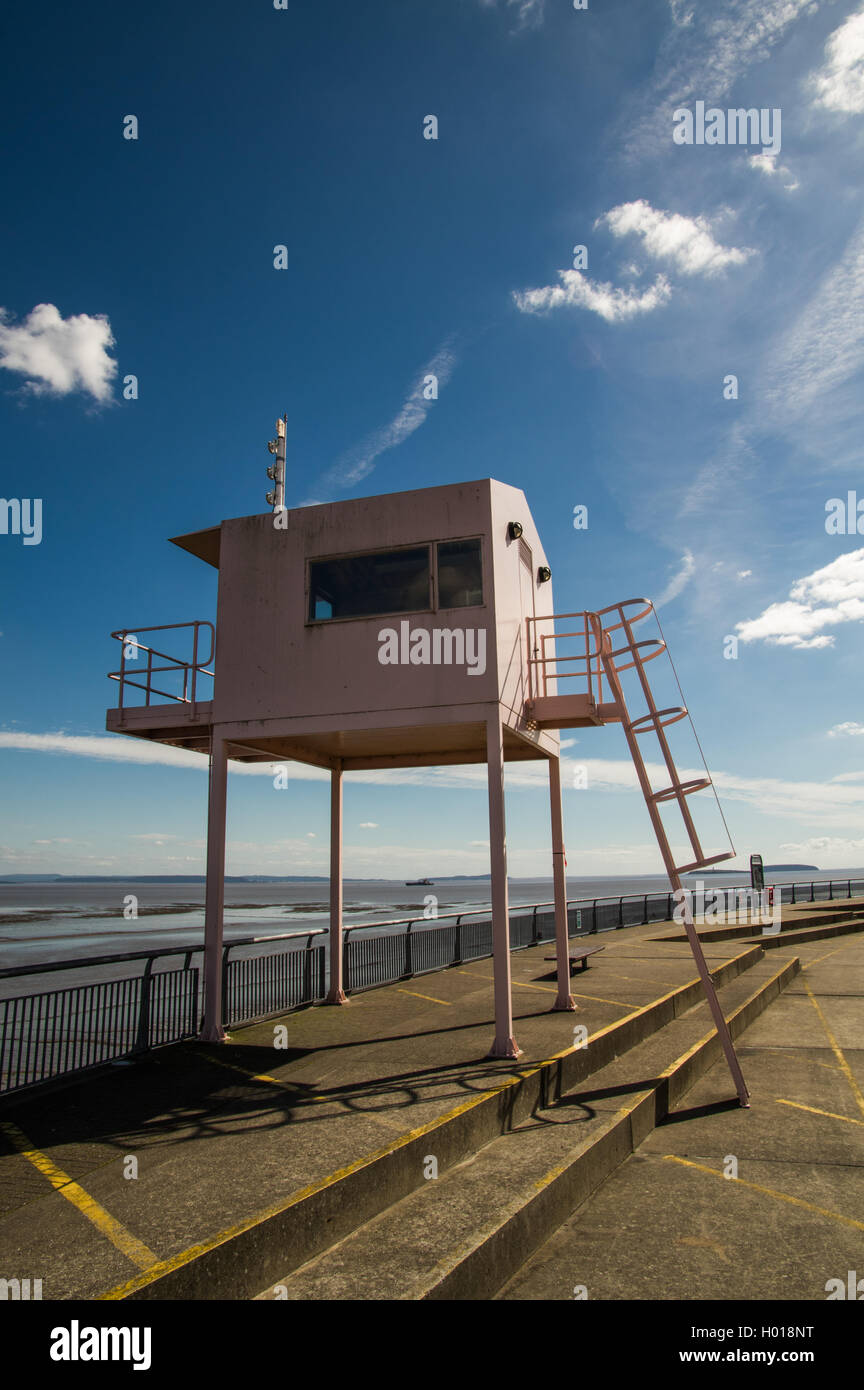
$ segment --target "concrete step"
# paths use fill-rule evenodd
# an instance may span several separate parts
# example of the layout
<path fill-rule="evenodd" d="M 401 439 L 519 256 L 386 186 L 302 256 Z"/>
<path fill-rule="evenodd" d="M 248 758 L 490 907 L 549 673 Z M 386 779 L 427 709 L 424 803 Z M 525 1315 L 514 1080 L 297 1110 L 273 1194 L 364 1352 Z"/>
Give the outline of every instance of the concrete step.
<path fill-rule="evenodd" d="M 780 930 L 765 932 L 763 928 L 746 922 L 714 927 L 705 927 L 696 922 L 699 938 L 704 943 L 740 940 L 770 948 L 864 931 L 864 908 L 843 913 L 829 911 L 792 917 L 780 922 Z M 686 934 L 675 932 L 661 935 L 654 940 L 686 942 Z"/>
<path fill-rule="evenodd" d="M 694 966 L 693 978 L 591 1036 L 589 1048 L 570 1047 L 546 1060 L 509 1063 L 500 1083 L 482 1091 L 439 1118 L 407 1131 L 386 1147 L 352 1163 L 322 1182 L 315 1182 L 292 1196 L 270 1215 L 232 1233 L 194 1258 L 122 1296 L 133 1300 L 249 1298 L 360 1227 L 404 1197 L 427 1186 L 423 1176 L 425 1155 L 436 1154 L 441 1172 L 470 1157 L 499 1136 L 528 1120 L 530 1116 L 689 1010 L 705 997 Z M 744 946 L 711 972 L 718 990 L 765 960 L 760 945 Z"/>
<path fill-rule="evenodd" d="M 333 1299 L 375 1300 L 490 1299 L 528 1258 L 645 1138 L 652 1128 L 722 1054 L 706 1002 L 696 1002 L 622 1055 L 588 1071 L 579 1084 L 565 1088 L 506 1133 L 448 1169 L 438 1162 L 438 1175 L 308 1262 L 286 1273 L 256 1297 L 297 1301 Z M 718 992 L 734 1038 L 767 1007 L 799 970 L 797 957 L 778 966 L 760 954 L 746 972 L 731 976 Z M 425 1162 L 439 1158 L 430 1134 Z"/>

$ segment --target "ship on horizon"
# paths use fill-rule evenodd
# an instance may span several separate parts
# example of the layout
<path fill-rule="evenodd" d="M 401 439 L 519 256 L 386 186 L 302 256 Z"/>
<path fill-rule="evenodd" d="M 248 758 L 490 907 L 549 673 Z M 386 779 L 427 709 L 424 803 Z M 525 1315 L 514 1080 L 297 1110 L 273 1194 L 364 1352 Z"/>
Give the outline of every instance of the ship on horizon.
<path fill-rule="evenodd" d="M 434 886 L 434 881 L 428 878 L 421 878 L 423 879 L 405 881 L 405 886 Z"/>

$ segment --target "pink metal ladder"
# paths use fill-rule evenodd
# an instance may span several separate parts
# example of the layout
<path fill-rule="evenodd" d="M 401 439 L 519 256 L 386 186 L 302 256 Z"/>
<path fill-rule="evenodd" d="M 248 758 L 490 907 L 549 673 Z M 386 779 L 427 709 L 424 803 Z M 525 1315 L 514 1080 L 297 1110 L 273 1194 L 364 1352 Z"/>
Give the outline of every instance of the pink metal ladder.
<path fill-rule="evenodd" d="M 690 716 L 682 698 L 681 706 L 658 709 L 645 670 L 646 664 L 668 650 L 662 637 L 636 640 L 632 626 L 655 612 L 648 599 L 630 599 L 601 610 L 528 619 L 528 665 L 532 695 L 527 702 L 526 716 L 533 727 L 560 728 L 621 721 L 670 884 L 683 911 L 686 933 L 741 1105 L 749 1106 L 749 1095 L 695 927 L 690 904 L 681 884 L 681 875 L 734 857 L 734 849 L 707 857 L 700 842 L 686 798 L 713 785 L 706 766 L 706 777 L 681 781 L 664 731 L 671 725 Z M 683 864 L 676 864 L 658 807 L 663 803 L 677 802 L 690 843 L 692 858 Z M 654 792 L 642 753 L 639 738 L 651 732 L 656 736 L 669 778 L 669 785 Z M 632 669 L 638 677 L 647 712 L 631 719 L 619 676 Z M 576 656 L 547 653 L 547 644 L 574 638 L 580 647 Z M 574 679 L 587 688 L 575 694 L 559 693 L 561 680 Z M 576 630 L 555 634 L 555 622 L 578 619 Z M 550 692 L 550 680 L 555 681 L 555 692 Z M 566 663 L 577 669 L 560 669 Z"/>
<path fill-rule="evenodd" d="M 585 614 L 592 630 L 599 656 L 626 738 L 669 880 L 683 909 L 686 933 L 741 1105 L 749 1107 L 749 1095 L 693 920 L 690 904 L 681 884 L 681 875 L 734 857 L 734 850 L 705 857 L 686 798 L 713 785 L 709 777 L 681 782 L 664 729 L 689 716 L 685 706 L 657 709 L 644 664 L 667 650 L 664 638 L 636 641 L 632 626 L 655 611 L 649 600 L 629 600 L 598 613 Z M 658 808 L 659 804 L 675 800 L 678 804 L 692 850 L 692 862 L 676 865 Z M 646 733 L 655 733 L 671 781 L 661 791 L 653 791 L 638 739 Z M 633 669 L 637 673 L 648 713 L 631 720 L 620 679 L 621 672 Z M 603 615 L 616 614 L 619 621 L 603 625 Z M 621 645 L 613 646 L 612 633 L 620 633 Z M 640 611 L 630 614 L 626 610 L 640 604 Z"/>

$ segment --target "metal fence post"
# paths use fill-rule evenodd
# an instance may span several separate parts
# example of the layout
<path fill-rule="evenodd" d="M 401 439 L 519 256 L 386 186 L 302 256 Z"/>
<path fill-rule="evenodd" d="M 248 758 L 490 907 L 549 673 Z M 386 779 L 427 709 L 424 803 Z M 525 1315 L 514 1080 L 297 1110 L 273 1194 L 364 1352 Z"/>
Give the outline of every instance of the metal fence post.
<path fill-rule="evenodd" d="M 537 932 L 537 905 L 534 905 L 532 913 L 532 945 L 537 945 L 539 938 Z"/>
<path fill-rule="evenodd" d="M 457 916 L 455 924 L 454 947 L 454 964 L 462 964 L 462 943 L 461 914 Z"/>
<path fill-rule="evenodd" d="M 222 1012 L 222 1023 L 226 1030 L 231 1021 L 231 1013 L 228 988 L 229 976 L 229 972 L 228 968 L 231 945 L 230 943 L 223 948 L 222 969 L 222 997 L 223 1001 Z"/>
<path fill-rule="evenodd" d="M 141 994 L 138 1025 L 136 1038 L 132 1051 L 137 1052 L 147 1050 L 149 1045 L 151 986 L 151 978 L 153 959 L 151 956 L 147 961 L 141 977 Z"/>
<path fill-rule="evenodd" d="M 352 980 L 351 964 L 352 960 L 350 935 L 352 928 L 348 927 L 343 930 L 343 987 L 346 994 L 350 993 L 353 981 Z"/>
<path fill-rule="evenodd" d="M 313 958 L 312 949 L 313 935 L 310 933 L 307 937 L 306 947 L 304 954 L 303 983 L 302 999 L 301 1002 L 311 1002 L 313 997 L 313 989 L 312 972 Z"/>
<path fill-rule="evenodd" d="M 406 977 L 411 976 L 413 972 L 412 957 L 412 944 L 411 931 L 413 924 L 413 920 L 408 923 L 405 935 L 405 968 L 404 973 Z"/>

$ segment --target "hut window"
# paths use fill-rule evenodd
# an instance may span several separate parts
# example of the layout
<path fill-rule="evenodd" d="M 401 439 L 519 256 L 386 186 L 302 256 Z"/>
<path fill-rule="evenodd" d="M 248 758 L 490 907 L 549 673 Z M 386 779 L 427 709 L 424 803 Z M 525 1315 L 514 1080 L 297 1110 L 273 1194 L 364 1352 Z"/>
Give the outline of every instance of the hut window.
<path fill-rule="evenodd" d="M 425 545 L 420 547 L 337 558 L 310 562 L 309 621 L 315 621 L 425 611 L 431 608 L 430 549 Z"/>
<path fill-rule="evenodd" d="M 481 551 L 479 538 L 437 543 L 438 600 L 437 605 L 439 609 L 479 606 L 483 601 Z"/>

